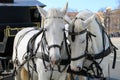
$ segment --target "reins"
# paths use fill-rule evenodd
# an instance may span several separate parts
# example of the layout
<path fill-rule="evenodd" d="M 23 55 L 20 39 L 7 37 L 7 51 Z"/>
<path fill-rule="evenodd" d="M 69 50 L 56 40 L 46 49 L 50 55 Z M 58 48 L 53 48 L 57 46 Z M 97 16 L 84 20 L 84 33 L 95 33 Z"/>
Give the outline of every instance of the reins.
<path fill-rule="evenodd" d="M 114 53 L 113 63 L 112 67 L 114 70 L 116 62 L 116 58 L 117 54 L 116 56 L 116 50 L 118 50 L 118 48 L 114 45 L 113 44 L 110 38 L 104 30 L 103 24 L 102 26 L 98 21 L 96 17 L 95 19 L 97 23 L 98 23 L 100 28 L 102 31 L 103 44 L 103 48 L 104 48 L 102 52 L 95 56 L 96 58 L 97 59 L 102 57 L 106 57 L 108 55 L 112 52 Z M 105 43 L 104 38 L 104 34 L 107 36 L 110 46 L 105 50 Z M 103 55 L 102 56 L 102 54 L 103 54 Z M 99 57 L 98 58 L 98 56 L 99 56 Z"/>

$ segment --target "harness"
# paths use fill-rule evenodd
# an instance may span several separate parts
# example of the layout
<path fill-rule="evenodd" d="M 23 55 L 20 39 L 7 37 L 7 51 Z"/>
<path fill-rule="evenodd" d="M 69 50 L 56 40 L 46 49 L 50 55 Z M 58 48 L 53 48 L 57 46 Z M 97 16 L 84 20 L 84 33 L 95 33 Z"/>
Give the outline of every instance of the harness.
<path fill-rule="evenodd" d="M 46 38 L 45 32 L 48 31 L 44 28 L 40 28 L 39 32 L 33 35 L 30 39 L 27 46 L 27 52 L 25 53 L 25 57 L 24 55 L 25 60 L 20 66 L 19 64 L 19 68 L 17 70 L 21 68 L 25 63 L 27 63 L 28 71 L 30 71 L 29 67 L 30 68 L 31 68 L 35 71 L 37 72 L 36 67 L 35 61 L 33 61 L 37 58 L 38 58 L 42 59 L 44 67 L 46 71 L 51 71 L 50 80 L 52 79 L 52 77 L 53 71 L 57 71 L 62 72 L 66 69 L 67 65 L 70 64 L 71 57 L 70 54 L 70 50 L 69 46 L 67 42 L 67 38 L 65 33 L 65 29 L 63 29 L 64 40 L 63 41 L 61 45 L 54 44 L 52 45 L 48 45 Z M 51 69 L 48 69 L 48 65 L 47 67 L 46 62 L 50 63 L 49 54 L 49 50 L 54 47 L 56 47 L 60 49 L 61 51 L 63 44 L 64 43 L 66 51 L 68 58 L 66 59 L 62 59 L 60 63 L 58 66 L 58 70 L 54 70 L 52 66 L 51 67 L 51 63 L 49 68 Z M 36 38 L 41 34 L 42 34 L 42 38 L 41 38 L 40 42 L 38 42 L 36 50 L 35 47 L 34 49 L 35 43 Z M 41 47 L 42 53 L 41 51 L 41 56 L 37 57 L 37 53 L 38 53 L 39 46 L 43 46 Z M 18 43 L 17 47 L 18 46 L 20 42 L 24 37 L 26 34 L 30 32 L 30 31 L 26 32 L 22 37 L 22 38 L 19 39 Z M 58 17 L 48 17 L 45 19 L 54 18 L 58 18 L 62 19 L 64 18 Z M 33 66 L 30 66 L 29 60 L 30 61 L 31 59 Z M 65 67 L 61 69 L 61 66 L 60 65 L 64 65 Z M 31 76 L 29 73 L 29 77 Z M 17 56 L 16 59 L 17 61 Z M 16 49 L 17 51 L 17 48 Z"/>
<path fill-rule="evenodd" d="M 38 50 L 40 43 L 42 47 L 40 48 L 43 48 L 42 51 L 43 49 L 42 56 L 38 57 L 41 58 L 43 61 L 44 67 L 46 70 L 47 71 L 51 71 L 51 75 L 50 78 L 52 78 L 53 71 L 57 71 L 62 72 L 66 69 L 67 65 L 70 64 L 70 59 L 71 59 L 69 50 L 67 42 L 67 38 L 64 30 L 63 29 L 64 33 L 63 36 L 64 34 L 64 40 L 63 40 L 65 44 L 66 51 L 68 56 L 68 59 L 62 59 L 59 65 L 58 66 L 58 70 L 54 70 L 50 65 L 50 70 L 48 69 L 46 63 L 45 62 L 51 63 L 50 62 L 49 57 L 49 49 L 53 47 L 58 47 L 61 51 L 62 46 L 56 45 L 57 44 L 49 46 L 48 47 L 48 52 L 47 50 L 48 54 L 48 55 L 46 54 L 45 53 L 46 48 L 45 50 L 44 45 L 44 44 L 42 40 L 44 40 L 47 45 L 46 36 L 45 38 L 45 33 L 46 29 L 45 31 L 43 27 L 42 31 L 43 29 L 42 33 L 43 32 L 42 38 L 38 45 L 37 49 L 35 50 L 35 54 L 32 54 L 32 56 L 35 56 Z M 38 33 L 34 35 L 29 41 L 28 46 L 28 47 L 27 51 L 28 49 L 27 54 L 28 52 L 33 53 L 34 49 L 33 51 L 33 45 L 34 47 L 35 40 L 37 36 L 38 35 L 40 34 Z M 61 71 L 61 69 L 60 65 L 64 65 L 65 66 Z"/>
<path fill-rule="evenodd" d="M 92 38 L 90 37 L 97 37 L 94 35 L 86 29 L 80 32 L 76 32 L 74 31 L 74 27 L 75 27 L 73 23 L 72 28 L 72 32 L 69 32 L 69 35 L 71 35 L 71 39 L 74 43 L 75 37 L 76 35 L 80 35 L 86 33 L 86 47 L 84 52 L 85 52 L 84 54 L 79 56 L 75 58 L 71 58 L 71 61 L 75 61 L 80 59 L 85 58 L 85 59 L 90 61 L 91 63 L 88 67 L 84 66 L 83 65 L 83 69 L 78 71 L 71 70 L 70 65 L 69 67 L 67 71 L 68 71 L 68 73 L 80 75 L 86 76 L 92 78 L 104 78 L 102 69 L 99 64 L 100 64 L 103 58 L 107 56 L 112 52 L 114 52 L 113 67 L 113 68 L 115 67 L 116 59 L 116 51 L 117 49 L 112 43 L 106 32 L 104 31 L 103 26 L 96 20 L 98 19 L 95 19 L 97 23 L 98 23 L 102 33 L 103 47 L 103 51 L 99 52 L 101 53 L 95 54 L 89 54 L 88 49 L 88 44 L 91 39 L 92 42 Z M 106 50 L 105 48 L 105 36 L 106 34 L 109 40 L 110 44 L 110 45 Z M 101 59 L 101 61 L 99 62 L 96 61 L 97 59 Z M 79 19 L 84 20 L 80 18 L 76 18 L 75 18 L 74 22 L 76 19 Z M 94 69 L 96 69 L 97 73 L 95 73 Z M 92 71 L 92 75 L 91 73 Z"/>

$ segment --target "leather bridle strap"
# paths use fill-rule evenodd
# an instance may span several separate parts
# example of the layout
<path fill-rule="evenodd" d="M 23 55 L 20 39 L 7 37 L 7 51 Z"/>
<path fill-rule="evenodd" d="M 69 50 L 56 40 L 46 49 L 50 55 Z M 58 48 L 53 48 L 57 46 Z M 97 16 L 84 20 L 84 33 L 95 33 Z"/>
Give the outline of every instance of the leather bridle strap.
<path fill-rule="evenodd" d="M 83 34 L 88 31 L 86 30 L 88 29 L 85 29 L 80 32 L 76 32 L 72 33 L 74 32 L 69 32 L 69 35 L 74 35 L 74 36 Z"/>
<path fill-rule="evenodd" d="M 71 61 L 75 61 L 83 58 L 86 57 L 86 54 L 84 54 L 75 58 L 71 58 Z"/>
<path fill-rule="evenodd" d="M 48 50 L 52 49 L 50 48 L 56 48 L 54 47 L 61 49 L 61 47 L 62 46 L 56 44 L 48 46 Z"/>

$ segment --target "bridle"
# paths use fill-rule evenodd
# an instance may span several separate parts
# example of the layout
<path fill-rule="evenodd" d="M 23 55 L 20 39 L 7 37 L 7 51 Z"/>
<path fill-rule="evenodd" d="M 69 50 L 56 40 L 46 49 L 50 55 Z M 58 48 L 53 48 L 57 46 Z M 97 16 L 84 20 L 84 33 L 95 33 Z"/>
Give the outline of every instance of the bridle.
<path fill-rule="evenodd" d="M 50 66 L 51 75 L 50 76 L 50 80 L 52 80 L 53 71 L 57 71 L 62 72 L 66 69 L 67 65 L 70 64 L 70 58 L 71 60 L 70 53 L 68 46 L 67 39 L 65 31 L 65 29 L 63 29 L 63 33 L 64 37 L 61 43 L 61 45 L 56 44 L 50 45 L 48 45 L 46 38 L 47 38 L 45 33 L 47 30 L 48 29 L 44 28 L 43 35 L 45 41 L 48 46 L 48 55 L 44 54 L 43 55 L 47 57 L 48 60 L 45 59 L 47 58 L 42 57 L 44 66 L 47 71 L 49 71 L 49 69 L 48 69 L 46 64 L 45 61 L 50 62 L 49 57 L 49 50 L 52 48 L 59 48 L 61 54 L 61 50 L 64 42 L 65 44 L 66 51 L 67 53 L 68 59 L 65 59 L 61 60 L 60 64 L 58 65 L 58 70 L 54 70 L 53 67 Z M 52 19 L 50 18 L 59 19 L 63 19 L 64 21 L 63 17 L 47 17 L 44 19 Z M 61 71 L 61 69 L 60 65 L 65 65 L 65 66 Z"/>
<path fill-rule="evenodd" d="M 76 17 L 73 22 L 72 27 L 72 32 L 69 31 L 69 35 L 71 35 L 71 39 L 73 43 L 75 41 L 75 37 L 78 35 L 81 35 L 86 33 L 86 47 L 84 52 L 86 52 L 84 54 L 79 56 L 75 58 L 71 58 L 71 61 L 75 61 L 83 58 L 87 56 L 88 50 L 88 43 L 89 39 L 92 40 L 91 36 L 92 38 L 92 36 L 95 37 L 96 37 L 96 36 L 86 29 L 83 30 L 79 32 L 75 32 L 74 30 L 75 26 L 74 24 L 76 19 L 79 19 L 84 20 L 80 18 L 78 18 Z"/>
<path fill-rule="evenodd" d="M 75 26 L 74 24 L 72 26 L 72 32 L 69 32 L 69 35 L 71 35 L 71 39 L 73 43 L 75 40 L 75 38 L 77 35 L 81 35 L 86 33 L 86 45 L 85 49 L 84 54 L 80 55 L 81 56 L 75 57 L 76 58 L 71 57 L 71 61 L 75 61 L 79 60 L 83 58 L 89 58 L 87 57 L 92 58 L 93 58 L 90 54 L 89 56 L 88 47 L 89 41 L 92 41 L 92 36 L 95 37 L 96 37 L 96 36 L 86 29 L 83 30 L 79 32 L 75 32 L 74 30 Z M 84 66 L 83 68 L 79 67 L 77 67 L 81 69 L 78 71 L 71 70 L 70 66 L 69 65 L 68 72 L 75 74 L 82 75 L 91 76 L 91 74 L 90 74 L 85 71 L 84 70 Z M 75 18 L 75 19 L 73 23 L 75 22 L 76 19 L 79 19 L 84 20 L 80 18 Z M 101 68 L 100 67 L 100 69 L 101 69 Z M 72 74 L 71 73 L 71 75 L 72 75 Z M 93 76 L 92 75 L 92 77 L 93 77 Z"/>
<path fill-rule="evenodd" d="M 70 62 L 70 52 L 68 48 L 67 37 L 65 31 L 67 30 L 63 29 L 63 35 L 64 37 L 61 43 L 61 45 L 56 44 L 48 45 L 48 53 L 49 55 L 49 50 L 52 48 L 59 48 L 60 52 L 61 50 L 64 42 L 65 44 L 64 43 L 66 50 L 68 58 L 68 59 L 63 60 L 63 58 L 61 61 L 59 65 L 68 65 Z M 45 33 L 47 30 L 48 29 L 44 28 L 43 35 L 44 41 L 45 39 L 46 44 L 48 44 L 46 38 L 47 38 Z M 56 19 L 63 19 L 64 21 L 64 18 L 62 17 L 47 17 L 44 19 L 53 19 L 51 18 Z M 60 70 L 57 71 L 62 72 L 63 70 L 58 69 Z M 46 56 L 49 57 L 49 56 L 50 55 Z M 48 60 L 47 60 L 48 62 L 50 61 Z M 45 54 L 44 53 L 44 55 L 45 55 Z"/>
<path fill-rule="evenodd" d="M 59 48 L 59 50 L 61 50 L 63 42 L 63 40 L 61 44 L 61 45 L 56 44 L 50 45 L 48 45 L 48 50 L 50 50 L 52 48 Z M 50 19 L 63 19 L 63 17 L 46 17 L 45 20 Z M 47 44 L 47 42 L 45 33 L 47 30 L 48 29 L 44 28 L 44 33 L 43 31 L 45 38 Z M 44 27 L 44 25 L 42 26 Z M 64 32 L 64 29 L 63 30 Z"/>
<path fill-rule="evenodd" d="M 43 28 L 44 32 L 43 30 L 43 36 L 47 46 L 48 46 L 48 51 L 52 48 L 59 48 L 60 51 L 62 47 L 63 45 L 63 43 L 64 41 L 61 42 L 61 45 L 56 44 L 48 45 L 46 34 L 45 34 L 47 30 L 46 28 Z M 63 32 L 64 32 L 64 31 L 63 30 Z"/>

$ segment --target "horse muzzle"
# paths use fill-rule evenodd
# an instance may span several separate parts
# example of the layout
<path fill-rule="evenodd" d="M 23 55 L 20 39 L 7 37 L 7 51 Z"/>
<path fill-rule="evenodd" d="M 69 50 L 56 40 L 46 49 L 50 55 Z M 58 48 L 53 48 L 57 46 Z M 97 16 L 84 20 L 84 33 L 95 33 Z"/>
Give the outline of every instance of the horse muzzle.
<path fill-rule="evenodd" d="M 57 65 L 61 62 L 61 58 L 50 57 L 50 61 L 52 65 Z"/>

